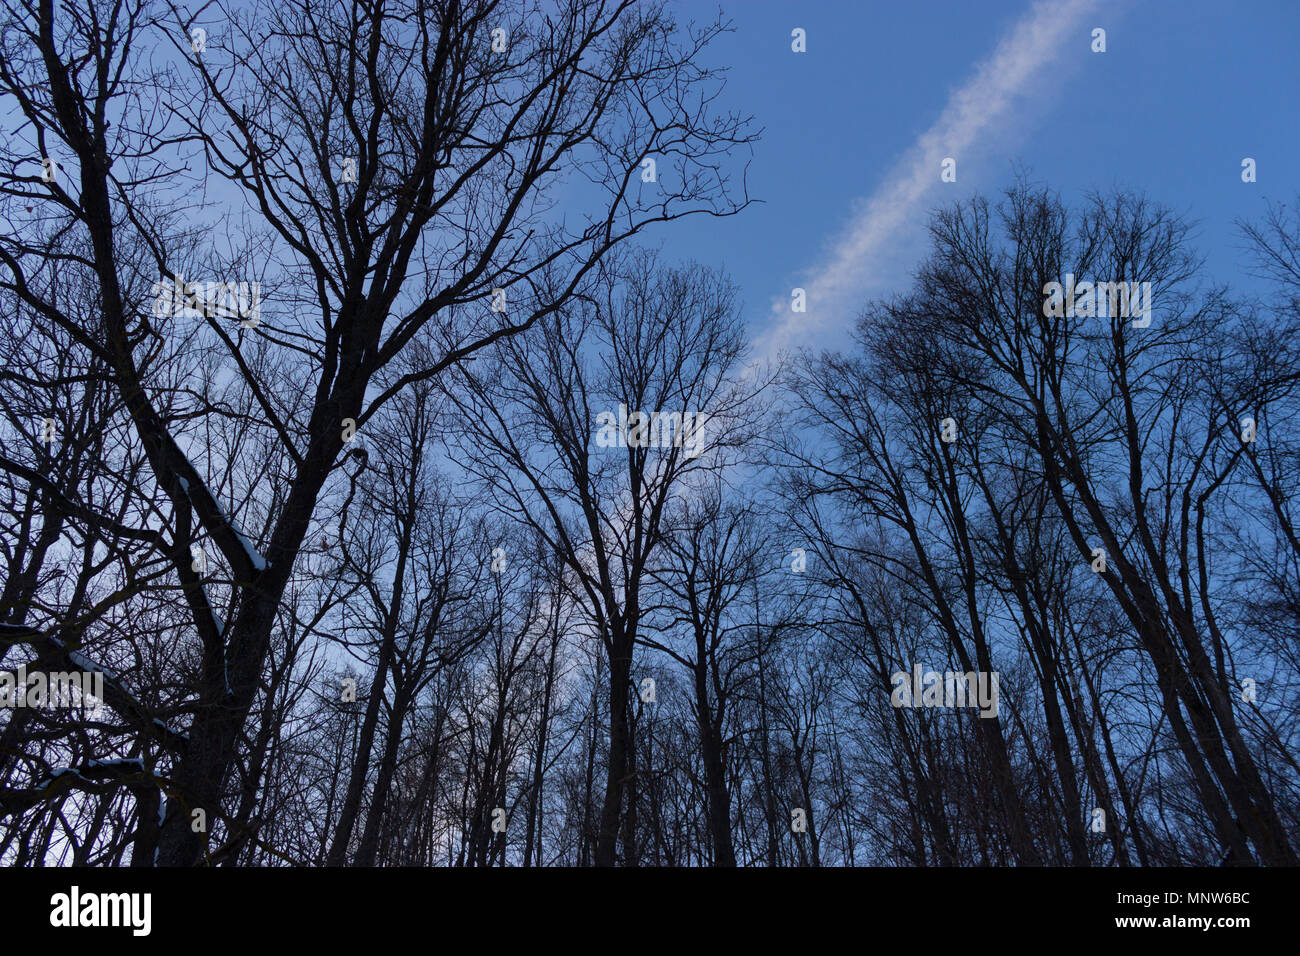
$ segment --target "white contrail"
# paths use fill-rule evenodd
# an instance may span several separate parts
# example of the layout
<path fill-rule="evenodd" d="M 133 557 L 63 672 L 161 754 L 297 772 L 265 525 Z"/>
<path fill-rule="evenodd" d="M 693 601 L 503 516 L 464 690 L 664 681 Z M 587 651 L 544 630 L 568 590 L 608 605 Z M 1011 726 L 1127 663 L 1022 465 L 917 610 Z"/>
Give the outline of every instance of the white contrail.
<path fill-rule="evenodd" d="M 923 226 L 927 197 L 940 185 L 941 161 L 948 156 L 957 159 L 959 174 L 963 155 L 1007 125 L 1017 98 L 1041 90 L 1050 68 L 1062 61 L 1063 45 L 1086 52 L 1092 40 L 1082 18 L 1096 7 L 1096 0 L 1040 0 L 1018 21 L 989 57 L 979 64 L 970 80 L 952 94 L 938 120 L 914 143 L 871 197 L 856 204 L 859 211 L 832 247 L 833 253 L 797 283 L 807 295 L 807 312 L 793 313 L 788 295 L 773 302 L 771 324 L 756 342 L 755 357 L 770 359 L 792 346 L 807 346 L 828 323 L 844 328 L 856 313 L 864 290 L 881 280 L 879 259 L 905 228 Z"/>

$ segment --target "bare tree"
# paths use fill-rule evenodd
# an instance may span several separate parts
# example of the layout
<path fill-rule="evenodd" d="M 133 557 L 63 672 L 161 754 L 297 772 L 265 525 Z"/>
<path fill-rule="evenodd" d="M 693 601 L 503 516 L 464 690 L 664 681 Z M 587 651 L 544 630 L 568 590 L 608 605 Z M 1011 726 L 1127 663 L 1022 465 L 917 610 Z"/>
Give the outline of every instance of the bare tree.
<path fill-rule="evenodd" d="M 642 630 L 644 592 L 654 554 L 663 544 L 666 516 L 696 473 L 723 468 L 740 437 L 727 431 L 754 390 L 731 381 L 743 350 L 730 287 L 704 269 L 659 270 L 652 255 L 626 261 L 620 274 L 609 269 L 573 312 L 553 316 L 540 336 L 503 343 L 495 363 L 483 373 L 466 374 L 457 393 L 469 437 L 461 451 L 469 469 L 482 481 L 494 506 L 529 525 L 564 562 L 575 578 L 574 593 L 607 656 L 609 757 L 595 862 L 613 865 L 630 765 L 628 720 L 633 652 Z"/>
<path fill-rule="evenodd" d="M 276 611 L 350 428 L 362 428 L 393 396 L 556 312 L 607 252 L 648 225 L 695 212 L 734 213 L 722 160 L 749 136 L 743 118 L 708 114 L 716 77 L 698 65 L 698 53 L 723 26 L 678 30 L 667 14 L 618 3 L 572 1 L 550 14 L 527 5 L 417 1 L 380 7 L 303 0 L 250 11 L 208 5 L 195 13 L 128 0 L 92 4 L 89 17 L 47 1 L 8 4 L 0 93 L 22 113 L 32 169 L 56 151 L 66 158 L 64 175 L 48 185 L 10 163 L 7 185 L 86 244 L 74 260 L 96 284 L 104 335 L 95 338 L 36 283 L 48 261 L 26 237 L 5 237 L 5 288 L 105 363 L 144 447 L 153 479 L 171 502 L 167 545 L 204 648 L 198 706 L 171 773 L 158 861 L 178 865 L 203 858 L 206 816 L 220 816 L 221 794 L 267 660 Z M 199 449 L 177 440 L 142 352 L 178 328 L 157 329 L 147 320 L 149 280 L 182 276 L 196 262 L 222 271 L 251 269 L 275 296 L 231 310 L 201 300 L 183 279 L 173 292 L 202 317 L 191 333 L 222 352 L 222 367 L 257 404 L 256 425 L 275 441 L 287 464 L 270 482 L 276 511 L 256 546 L 204 479 Z M 162 213 L 159 200 L 178 198 L 190 161 L 242 191 L 251 209 L 243 247 L 223 258 L 215 248 L 190 259 L 179 206 Z M 234 589 L 225 620 L 189 567 L 190 541 L 201 530 L 218 550 Z M 595 187 L 585 220 L 553 215 L 543 193 L 548 183 L 572 174 Z M 432 362 L 373 389 L 376 375 L 423 333 L 439 347 Z M 654 190 L 642 189 L 638 164 L 656 156 L 669 168 Z M 171 62 L 151 73 L 138 67 L 149 50 L 172 49 Z"/>

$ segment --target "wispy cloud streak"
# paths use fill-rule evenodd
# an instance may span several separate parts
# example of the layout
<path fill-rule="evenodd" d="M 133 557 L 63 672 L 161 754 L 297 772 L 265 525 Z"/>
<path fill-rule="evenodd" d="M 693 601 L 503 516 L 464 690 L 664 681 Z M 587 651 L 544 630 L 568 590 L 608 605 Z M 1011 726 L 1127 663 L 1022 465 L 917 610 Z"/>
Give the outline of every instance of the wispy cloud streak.
<path fill-rule="evenodd" d="M 916 140 L 870 197 L 856 204 L 856 213 L 822 262 L 809 270 L 799 284 L 807 292 L 807 313 L 793 313 L 788 296 L 773 302 L 771 323 L 757 341 L 756 355 L 769 359 L 789 347 L 813 345 L 826 327 L 844 327 L 858 309 L 862 294 L 885 277 L 879 274 L 880 259 L 908 229 L 920 227 L 934 191 L 941 187 L 939 176 L 942 159 L 951 156 L 958 160 L 959 182 L 962 156 L 1005 130 L 1017 114 L 1014 108 L 1023 97 L 1040 91 L 1050 75 L 1050 69 L 1061 62 L 1065 43 L 1086 49 L 1089 38 L 1083 18 L 1096 7 L 1096 0 L 1039 0 L 1015 24 L 963 86 L 953 92 L 937 121 Z"/>

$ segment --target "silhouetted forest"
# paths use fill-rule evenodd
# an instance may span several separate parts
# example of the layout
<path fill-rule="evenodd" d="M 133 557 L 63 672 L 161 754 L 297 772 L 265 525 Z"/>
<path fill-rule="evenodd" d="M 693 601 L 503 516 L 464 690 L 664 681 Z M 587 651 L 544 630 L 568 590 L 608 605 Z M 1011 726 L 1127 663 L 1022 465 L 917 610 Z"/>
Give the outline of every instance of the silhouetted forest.
<path fill-rule="evenodd" d="M 684 217 L 744 215 L 759 132 L 702 54 L 727 23 L 650 3 L 296 0 L 194 9 L 147 0 L 0 0 L 0 438 L 0 666 L 42 681 L 0 709 L 0 861 L 7 865 L 636 866 L 1296 865 L 1300 844 L 1300 438 L 1300 219 L 1293 204 L 1238 226 L 1255 285 L 1207 274 L 1185 215 L 1130 189 L 1067 197 L 1025 175 L 997 194 L 936 207 L 923 260 L 883 298 L 862 302 L 851 349 L 759 352 L 728 275 L 671 253 Z"/>

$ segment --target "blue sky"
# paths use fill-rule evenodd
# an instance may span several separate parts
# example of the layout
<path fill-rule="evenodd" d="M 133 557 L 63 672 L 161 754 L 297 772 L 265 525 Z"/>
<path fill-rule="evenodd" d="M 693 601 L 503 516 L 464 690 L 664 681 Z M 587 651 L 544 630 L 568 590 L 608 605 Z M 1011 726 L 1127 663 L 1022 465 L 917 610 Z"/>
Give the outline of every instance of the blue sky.
<path fill-rule="evenodd" d="M 690 258 L 725 267 L 740 286 L 751 333 L 758 339 L 788 312 L 791 287 L 810 288 L 809 315 L 787 321 L 780 346 L 840 347 L 864 298 L 903 287 L 924 246 L 923 230 L 929 208 L 979 191 L 994 196 L 1011 181 L 1016 163 L 1072 201 L 1093 187 L 1134 187 L 1198 221 L 1197 247 L 1207 258 L 1206 279 L 1247 286 L 1232 220 L 1261 214 L 1266 199 L 1292 201 L 1300 191 L 1300 3 L 1295 0 L 1144 2 L 1105 0 L 866 2 L 862 0 L 730 0 L 722 5 L 736 30 L 715 43 L 710 59 L 729 68 L 727 105 L 752 113 L 765 131 L 754 152 L 750 194 L 765 201 L 732 219 L 692 218 L 659 235 L 670 258 Z M 957 183 L 941 184 L 934 151 L 957 159 Z M 708 18 L 711 6 L 686 0 L 676 6 L 679 18 Z M 807 33 L 807 53 L 791 52 L 791 31 L 799 26 Z M 1241 182 L 1241 160 L 1256 159 L 1258 182 Z M 1106 53 L 1090 50 L 1095 26 L 1106 29 Z"/>

